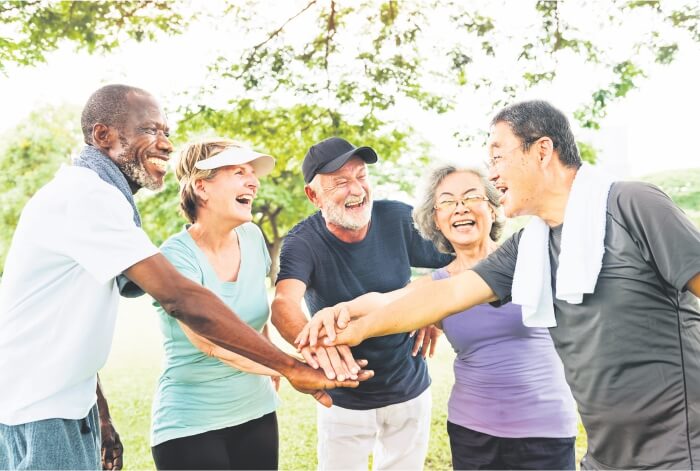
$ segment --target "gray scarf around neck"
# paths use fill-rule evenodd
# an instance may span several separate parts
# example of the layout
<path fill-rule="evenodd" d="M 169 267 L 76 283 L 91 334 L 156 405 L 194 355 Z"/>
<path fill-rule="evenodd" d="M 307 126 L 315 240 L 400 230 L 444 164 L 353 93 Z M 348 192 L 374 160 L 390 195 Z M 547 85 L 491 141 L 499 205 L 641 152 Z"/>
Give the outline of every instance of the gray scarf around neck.
<path fill-rule="evenodd" d="M 137 227 L 141 227 L 141 219 L 132 193 L 126 178 L 116 164 L 108 157 L 94 147 L 87 145 L 83 149 L 78 157 L 73 160 L 74 166 L 87 168 L 93 170 L 102 180 L 118 189 L 125 197 L 133 209 L 133 220 Z M 143 290 L 125 276 L 121 274 L 117 276 L 117 283 L 121 295 L 128 298 L 138 297 L 145 294 Z"/>

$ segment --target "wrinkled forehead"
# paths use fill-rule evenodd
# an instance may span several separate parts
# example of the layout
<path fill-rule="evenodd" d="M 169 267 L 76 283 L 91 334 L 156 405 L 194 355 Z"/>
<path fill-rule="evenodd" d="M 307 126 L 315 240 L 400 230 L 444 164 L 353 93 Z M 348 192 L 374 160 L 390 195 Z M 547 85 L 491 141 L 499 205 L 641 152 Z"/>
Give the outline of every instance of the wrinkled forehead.
<path fill-rule="evenodd" d="M 134 92 L 130 92 L 127 96 L 127 100 L 129 107 L 129 115 L 131 120 L 136 123 L 149 122 L 153 122 L 165 125 L 167 120 L 166 119 L 165 114 L 160 106 L 153 96 Z"/>
<path fill-rule="evenodd" d="M 353 156 L 340 168 L 334 172 L 326 174 L 327 175 L 335 177 L 346 177 L 353 176 L 359 173 L 367 172 L 367 164 L 362 158 L 357 156 Z"/>

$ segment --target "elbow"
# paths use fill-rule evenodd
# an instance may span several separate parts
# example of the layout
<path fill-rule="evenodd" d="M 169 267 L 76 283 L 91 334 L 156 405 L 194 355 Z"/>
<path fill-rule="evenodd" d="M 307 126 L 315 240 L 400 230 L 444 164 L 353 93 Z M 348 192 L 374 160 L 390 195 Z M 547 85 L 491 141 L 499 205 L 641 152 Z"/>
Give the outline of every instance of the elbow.
<path fill-rule="evenodd" d="M 212 321 L 210 317 L 203 314 L 199 307 L 203 305 L 200 299 L 199 292 L 203 288 L 195 289 L 188 287 L 173 290 L 176 294 L 171 295 L 159 301 L 164 310 L 171 316 L 187 325 L 193 331 L 201 335 L 208 330 L 207 328 Z"/>

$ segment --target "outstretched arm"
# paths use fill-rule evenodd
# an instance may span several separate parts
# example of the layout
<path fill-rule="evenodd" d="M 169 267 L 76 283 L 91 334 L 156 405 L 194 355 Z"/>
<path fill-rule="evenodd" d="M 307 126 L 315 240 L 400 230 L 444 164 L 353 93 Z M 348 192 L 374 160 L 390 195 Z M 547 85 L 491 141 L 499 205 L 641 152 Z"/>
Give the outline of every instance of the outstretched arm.
<path fill-rule="evenodd" d="M 481 303 L 495 301 L 497 298 L 492 290 L 476 272 L 469 270 L 458 275 L 440 280 L 430 280 L 417 286 L 404 296 L 349 323 L 345 329 L 338 332 L 335 341 L 324 339 L 327 344 L 342 344 L 355 345 L 367 338 L 414 330 L 440 321 L 453 313 L 467 309 Z"/>
<path fill-rule="evenodd" d="M 194 346 L 208 356 L 213 357 L 234 368 L 248 373 L 278 377 L 280 373 L 245 357 L 223 348 L 215 344 L 203 337 L 195 333 L 179 320 L 178 322 L 183 332 Z"/>
<path fill-rule="evenodd" d="M 217 345 L 246 357 L 279 372 L 288 379 L 293 387 L 299 391 L 311 394 L 321 403 L 330 406 L 333 401 L 324 390 L 339 387 L 357 387 L 359 381 L 335 381 L 327 378 L 319 372 L 287 355 L 235 315 L 218 297 L 205 288 L 181 275 L 167 260 L 162 254 L 156 254 L 137 263 L 125 270 L 124 274 L 157 300 L 167 313 L 185 324 L 193 331 Z M 358 374 L 358 380 L 368 379 L 373 374 L 369 373 Z"/>
<path fill-rule="evenodd" d="M 271 308 L 272 312 L 272 323 L 287 341 L 292 344 L 295 338 L 307 323 L 308 319 L 301 308 L 301 302 L 306 289 L 306 284 L 299 280 L 293 279 L 284 279 L 277 283 L 275 295 Z M 307 363 L 316 369 L 321 368 L 329 379 L 342 379 L 349 378 L 354 379 L 361 367 L 365 366 L 366 362 L 362 360 L 355 360 L 349 347 L 343 345 L 331 346 L 320 345 L 322 346 L 302 346 L 299 350 Z"/>

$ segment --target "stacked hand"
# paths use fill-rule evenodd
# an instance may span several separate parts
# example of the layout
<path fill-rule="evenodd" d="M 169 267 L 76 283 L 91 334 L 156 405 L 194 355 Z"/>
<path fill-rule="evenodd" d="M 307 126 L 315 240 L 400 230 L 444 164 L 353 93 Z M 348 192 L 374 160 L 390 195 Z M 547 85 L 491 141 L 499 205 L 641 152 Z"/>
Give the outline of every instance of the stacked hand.
<path fill-rule="evenodd" d="M 327 349 L 331 346 L 348 348 L 347 354 L 343 353 L 345 358 L 350 355 L 348 346 L 358 345 L 365 337 L 359 324 L 351 315 L 345 303 L 340 303 L 334 306 L 325 308 L 317 312 L 300 332 L 295 340 L 296 347 L 304 354 L 305 349 L 324 348 L 317 346 L 320 339 Z M 424 358 L 428 355 L 433 357 L 437 341 L 442 332 L 439 328 L 431 325 L 412 332 L 410 336 L 416 336 L 412 352 L 413 357 L 421 350 Z M 311 363 L 307 358 L 307 362 Z"/>

